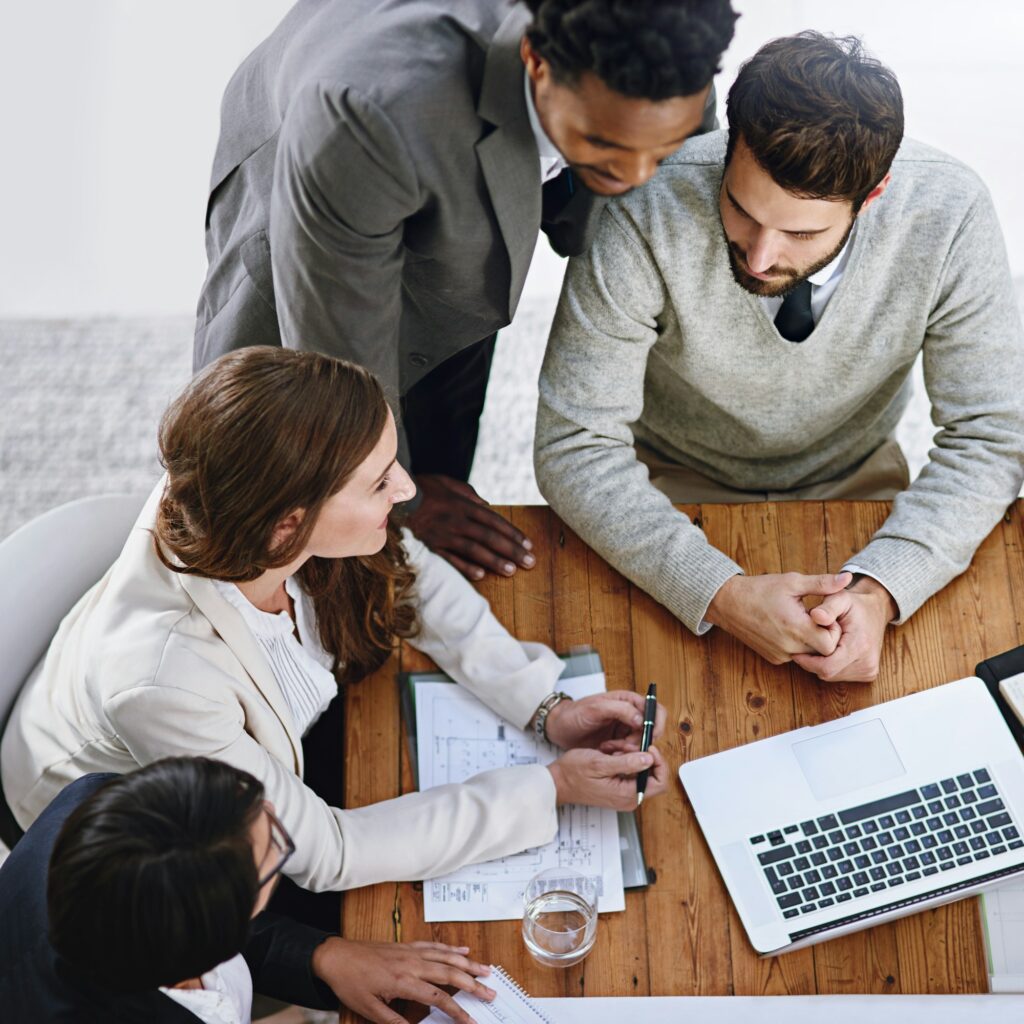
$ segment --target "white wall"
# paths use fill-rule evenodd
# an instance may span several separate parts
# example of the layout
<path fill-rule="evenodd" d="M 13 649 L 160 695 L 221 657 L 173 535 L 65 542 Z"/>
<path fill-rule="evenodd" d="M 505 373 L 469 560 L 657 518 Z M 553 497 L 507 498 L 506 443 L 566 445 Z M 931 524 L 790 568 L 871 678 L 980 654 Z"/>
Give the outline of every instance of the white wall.
<path fill-rule="evenodd" d="M 178 0 L 171 4 L 145 0 L 5 0 L 0 6 L 0 108 L 2 112 L 0 155 L 0 317 L 176 314 L 193 311 L 204 272 L 203 223 L 205 190 L 218 128 L 220 94 L 235 67 L 291 5 L 283 0 Z"/>
<path fill-rule="evenodd" d="M 192 312 L 205 269 L 202 233 L 205 186 L 216 137 L 220 94 L 234 67 L 288 9 L 287 0 L 177 0 L 172 5 L 145 0 L 4 0 L 0 13 L 0 111 L 0 317 L 179 314 Z M 1024 5 L 1005 0 L 733 0 L 743 14 L 720 80 L 722 98 L 742 59 L 768 38 L 807 27 L 862 34 L 872 50 L 896 70 L 906 95 L 908 134 L 942 147 L 972 164 L 990 185 L 1007 236 L 1014 274 L 1024 275 L 1024 189 L 1020 185 L 1024 142 Z M 530 276 L 545 291 L 558 285 L 547 258 L 542 273 Z"/>

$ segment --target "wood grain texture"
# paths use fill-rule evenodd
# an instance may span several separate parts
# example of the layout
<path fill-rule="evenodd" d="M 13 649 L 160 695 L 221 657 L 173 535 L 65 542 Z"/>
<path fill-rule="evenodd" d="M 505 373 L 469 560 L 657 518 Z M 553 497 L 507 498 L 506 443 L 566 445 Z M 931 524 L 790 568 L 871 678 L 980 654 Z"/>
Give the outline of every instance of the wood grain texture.
<path fill-rule="evenodd" d="M 976 662 L 1024 641 L 1024 503 L 1017 503 L 979 550 L 969 570 L 887 636 L 879 678 L 874 684 L 824 684 L 793 666 L 772 666 L 717 629 L 697 638 L 639 588 L 632 586 L 543 506 L 500 510 L 533 539 L 537 566 L 507 579 L 489 578 L 478 586 L 501 621 L 521 638 L 549 643 L 560 651 L 591 643 L 600 651 L 610 687 L 642 691 L 654 679 L 670 719 L 660 746 L 674 771 L 681 762 L 806 725 L 828 721 L 864 707 L 973 673 Z M 539 996 L 571 995 L 790 994 L 841 992 L 968 993 L 988 990 L 977 900 L 966 900 L 779 957 L 760 960 L 749 945 L 682 788 L 673 775 L 669 793 L 643 806 L 640 825 L 653 885 L 627 896 L 627 912 L 602 917 L 594 951 L 584 963 L 562 972 L 537 966 L 524 951 L 518 922 L 425 924 L 419 884 L 379 885 L 349 892 L 344 900 L 343 927 L 346 937 L 384 941 L 426 939 L 469 945 L 479 958 L 504 965 L 529 991 Z M 703 527 L 711 543 L 733 556 L 749 572 L 836 572 L 867 543 L 889 512 L 886 502 L 794 502 L 682 508 Z M 412 789 L 413 776 L 397 700 L 396 672 L 430 665 L 408 644 L 375 675 L 347 692 L 346 787 L 348 806 L 358 806 Z M 415 1021 L 423 1011 L 408 1005 L 396 1008 Z"/>

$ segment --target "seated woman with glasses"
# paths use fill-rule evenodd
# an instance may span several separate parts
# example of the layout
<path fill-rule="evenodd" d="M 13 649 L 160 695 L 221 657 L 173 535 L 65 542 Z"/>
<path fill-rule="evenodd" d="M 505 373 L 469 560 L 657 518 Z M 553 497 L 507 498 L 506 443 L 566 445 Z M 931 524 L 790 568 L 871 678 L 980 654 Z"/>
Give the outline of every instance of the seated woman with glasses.
<path fill-rule="evenodd" d="M 372 944 L 351 942 L 264 911 L 276 879 L 296 849 L 256 778 L 229 765 L 201 758 L 164 759 L 129 775 L 89 775 L 70 785 L 46 808 L 0 869 L 0 1016 L 13 1024 L 65 1020 L 89 1024 L 117 1021 L 145 1024 L 249 1024 L 254 991 L 308 1007 L 331 1009 L 340 1001 L 369 1020 L 396 1020 L 382 998 L 406 998 L 439 1007 L 462 1024 L 471 1020 L 438 985 L 454 985 L 488 1000 L 491 991 L 473 977 L 488 970 L 464 955 L 469 951 L 436 943 Z"/>
<path fill-rule="evenodd" d="M 90 771 L 126 772 L 164 756 L 195 754 L 223 759 L 259 777 L 299 848 L 285 871 L 298 885 L 319 893 L 389 880 L 417 880 L 545 843 L 556 831 L 556 805 L 563 802 L 634 808 L 636 772 L 652 767 L 648 798 L 665 789 L 666 767 L 656 748 L 639 753 L 643 699 L 623 690 L 571 702 L 554 692 L 563 664 L 547 646 L 516 641 L 498 622 L 484 599 L 452 566 L 388 520 L 393 506 L 414 496 L 414 484 L 396 460 L 396 424 L 377 380 L 359 367 L 315 353 L 265 347 L 231 352 L 207 368 L 169 409 L 160 428 L 160 447 L 166 472 L 113 567 L 67 616 L 39 670 L 22 694 L 2 739 L 2 789 L 20 827 L 27 827 L 65 784 Z M 466 781 L 352 810 L 342 810 L 339 684 L 354 683 L 383 664 L 402 636 L 504 718 L 520 727 L 537 727 L 565 753 L 549 767 L 530 765 L 488 771 Z"/>

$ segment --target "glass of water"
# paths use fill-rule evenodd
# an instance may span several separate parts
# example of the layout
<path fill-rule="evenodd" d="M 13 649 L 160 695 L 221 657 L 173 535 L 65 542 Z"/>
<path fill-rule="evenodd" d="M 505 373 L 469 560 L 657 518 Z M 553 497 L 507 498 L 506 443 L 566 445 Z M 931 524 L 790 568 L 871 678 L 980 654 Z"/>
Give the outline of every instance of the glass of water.
<path fill-rule="evenodd" d="M 598 880 L 571 869 L 553 868 L 539 873 L 528 884 L 524 894 L 523 938 L 527 948 L 536 960 L 546 966 L 567 967 L 582 961 L 590 951 L 595 941 L 597 923 Z"/>

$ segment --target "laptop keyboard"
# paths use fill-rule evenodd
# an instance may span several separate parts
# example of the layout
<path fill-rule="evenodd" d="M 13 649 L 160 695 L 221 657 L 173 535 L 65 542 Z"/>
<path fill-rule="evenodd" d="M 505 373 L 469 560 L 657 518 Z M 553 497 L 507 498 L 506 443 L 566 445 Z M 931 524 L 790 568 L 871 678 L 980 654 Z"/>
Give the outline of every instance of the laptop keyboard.
<path fill-rule="evenodd" d="M 1024 843 L 988 771 L 982 768 L 899 794 L 797 824 L 788 824 L 749 839 L 784 918 L 790 919 L 841 904 L 1024 847 Z"/>

